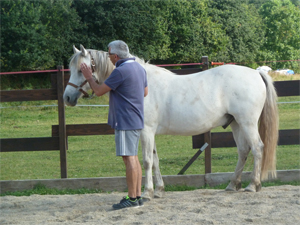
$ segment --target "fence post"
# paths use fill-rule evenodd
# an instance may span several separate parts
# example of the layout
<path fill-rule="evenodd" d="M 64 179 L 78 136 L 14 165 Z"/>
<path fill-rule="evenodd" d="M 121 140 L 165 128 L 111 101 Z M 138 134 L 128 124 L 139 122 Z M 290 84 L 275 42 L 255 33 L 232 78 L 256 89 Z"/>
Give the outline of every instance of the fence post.
<path fill-rule="evenodd" d="M 202 56 L 202 63 L 203 63 L 202 67 L 202 71 L 207 70 L 208 70 L 209 67 L 208 56 Z"/>
<path fill-rule="evenodd" d="M 205 154 L 205 174 L 207 173 L 211 173 L 211 132 L 209 131 L 205 133 L 204 134 L 204 143 L 206 143 L 209 145 L 206 147 Z"/>
<path fill-rule="evenodd" d="M 211 173 L 211 133 L 210 131 L 204 134 L 204 142 L 208 143 L 208 145 L 205 151 L 205 173 Z M 202 56 L 202 64 L 203 62 L 202 69 L 204 71 L 209 69 L 209 65 L 208 56 Z"/>
<path fill-rule="evenodd" d="M 64 67 L 62 66 L 57 66 L 58 71 L 57 74 L 57 93 L 58 101 L 59 131 L 59 138 L 60 156 L 61 176 L 61 178 L 67 178 L 67 168 L 66 139 L 66 134 L 65 113 L 65 107 L 63 99 L 64 87 L 64 70 L 63 72 Z"/>

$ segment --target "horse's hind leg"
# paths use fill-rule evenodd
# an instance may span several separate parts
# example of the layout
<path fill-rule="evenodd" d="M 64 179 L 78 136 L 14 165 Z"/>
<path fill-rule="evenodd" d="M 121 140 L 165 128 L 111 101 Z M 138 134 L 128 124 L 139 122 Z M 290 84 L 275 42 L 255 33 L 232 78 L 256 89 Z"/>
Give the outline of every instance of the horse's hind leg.
<path fill-rule="evenodd" d="M 259 191 L 261 187 L 260 177 L 262 157 L 263 145 L 258 132 L 257 125 L 247 125 L 249 126 L 233 124 L 232 126 L 235 139 L 238 147 L 239 157 L 236 169 L 231 181 L 226 190 L 231 190 L 235 186 L 240 187 L 240 183 L 241 179 L 242 171 L 246 161 L 246 158 L 251 148 L 254 158 L 254 168 L 252 174 L 251 182 L 245 190 L 246 191 L 250 191 L 252 192 Z M 238 127 L 238 129 L 235 128 Z"/>
<path fill-rule="evenodd" d="M 254 166 L 253 171 L 251 175 L 251 181 L 249 185 L 245 188 L 245 191 L 256 192 L 260 191 L 261 189 L 261 173 L 262 157 L 264 145 L 257 130 L 253 130 L 252 134 L 248 133 L 248 137 L 247 139 L 250 144 L 252 152 L 254 159 Z"/>
<path fill-rule="evenodd" d="M 159 160 L 156 147 L 156 144 L 154 144 L 153 157 L 153 166 L 154 178 L 155 186 L 154 197 L 160 198 L 164 196 L 165 193 L 164 184 L 161 173 L 160 174 L 159 164 Z"/>
<path fill-rule="evenodd" d="M 237 123 L 236 121 L 233 121 L 230 126 L 231 126 L 235 142 L 236 142 L 238 151 L 238 160 L 236 168 L 230 182 L 226 188 L 226 191 L 236 191 L 240 189 L 241 187 L 241 182 L 242 172 L 246 162 L 250 149 L 243 134 L 241 132 L 240 127 Z"/>

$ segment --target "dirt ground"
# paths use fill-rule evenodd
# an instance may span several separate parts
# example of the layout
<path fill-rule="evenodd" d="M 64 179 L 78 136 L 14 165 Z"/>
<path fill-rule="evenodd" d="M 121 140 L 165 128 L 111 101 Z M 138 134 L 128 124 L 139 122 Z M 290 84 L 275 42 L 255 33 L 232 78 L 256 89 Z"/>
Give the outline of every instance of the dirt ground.
<path fill-rule="evenodd" d="M 265 187 L 258 193 L 240 192 L 226 192 L 223 190 L 211 190 L 205 189 L 181 192 L 167 192 L 164 198 L 157 199 L 157 198 L 145 203 L 144 207 L 134 208 L 128 208 L 116 211 L 112 209 L 112 205 L 119 202 L 125 193 L 114 192 L 109 194 L 105 193 L 101 194 L 67 195 L 34 195 L 27 197 L 23 197 L 5 196 L 0 198 L 0 224 L 20 224 L 24 225 L 43 224 L 83 224 L 87 225 L 98 224 L 194 224 L 260 224 L 264 225 L 268 224 L 272 225 L 277 224 L 299 224 L 300 218 L 300 186 L 296 186 L 284 185 L 285 186 Z"/>

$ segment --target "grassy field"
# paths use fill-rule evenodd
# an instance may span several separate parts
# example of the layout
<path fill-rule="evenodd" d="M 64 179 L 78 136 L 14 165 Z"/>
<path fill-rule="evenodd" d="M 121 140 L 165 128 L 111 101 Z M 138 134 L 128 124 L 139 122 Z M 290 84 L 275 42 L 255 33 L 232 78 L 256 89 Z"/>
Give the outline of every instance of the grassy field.
<path fill-rule="evenodd" d="M 68 178 L 102 177 L 125 176 L 125 168 L 121 158 L 115 156 L 114 135 L 107 135 L 105 136 L 92 136 L 70 137 L 68 139 L 69 150 L 67 154 L 68 170 Z M 57 107 L 34 107 L 38 105 L 56 105 L 56 101 L 42 101 L 38 102 L 24 102 L 2 103 L 0 106 L 9 107 L 1 109 L 1 138 L 40 137 L 47 137 L 51 136 L 51 125 L 58 124 L 58 116 Z M 59 151 L 51 152 L 24 152 L 0 153 L 0 180 L 46 179 L 55 179 L 60 178 L 60 172 Z M 156 140 L 160 162 L 160 167 L 162 175 L 176 175 L 195 153 L 198 149 L 192 149 L 192 137 L 178 136 L 158 135 Z M 107 122 L 108 107 L 66 107 L 66 124 L 99 123 L 103 123 Z M 236 148 L 219 148 L 217 149 L 212 149 L 212 172 L 233 172 L 237 161 L 237 152 Z M 277 170 L 300 169 L 300 156 L 299 145 L 294 145 L 290 146 L 278 146 L 277 153 Z M 291 104 L 279 104 L 280 122 L 280 129 L 300 129 L 299 107 L 299 103 Z M 193 164 L 186 172 L 186 174 L 204 174 L 204 153 Z M 108 104 L 108 99 L 105 95 L 104 97 L 91 99 L 80 99 L 79 104 L 89 105 L 100 104 Z M 279 98 L 279 102 L 300 101 L 300 96 L 294 97 L 285 97 Z M 251 171 L 253 165 L 249 159 L 244 171 Z M 215 132 L 230 131 L 230 127 L 225 130 L 218 128 L 212 131 Z M 287 77 L 283 76 L 286 79 L 296 78 L 300 79 L 300 75 Z M 273 80 L 283 80 L 282 76 L 276 76 Z M 142 153 L 140 149 L 139 154 L 140 161 L 142 162 Z"/>

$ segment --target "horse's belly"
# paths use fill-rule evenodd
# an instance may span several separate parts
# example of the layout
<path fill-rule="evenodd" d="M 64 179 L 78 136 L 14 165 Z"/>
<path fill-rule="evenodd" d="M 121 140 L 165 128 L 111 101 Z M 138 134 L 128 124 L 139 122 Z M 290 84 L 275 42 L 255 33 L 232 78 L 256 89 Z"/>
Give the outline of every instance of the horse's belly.
<path fill-rule="evenodd" d="M 201 126 L 193 128 L 192 130 L 190 126 L 188 129 L 180 127 L 173 127 L 171 130 L 169 127 L 169 129 L 165 127 L 160 127 L 160 125 L 157 129 L 156 134 L 172 135 L 189 136 L 200 134 L 204 133 L 210 130 L 208 127 L 201 127 Z"/>
<path fill-rule="evenodd" d="M 225 116 L 216 114 L 204 114 L 199 113 L 198 115 L 187 114 L 183 114 L 181 117 L 180 114 L 175 115 L 171 115 L 163 117 L 158 124 L 156 131 L 156 135 L 157 134 L 178 135 L 187 136 L 195 135 L 207 132 L 213 128 L 220 126 L 225 124 L 226 120 Z"/>

